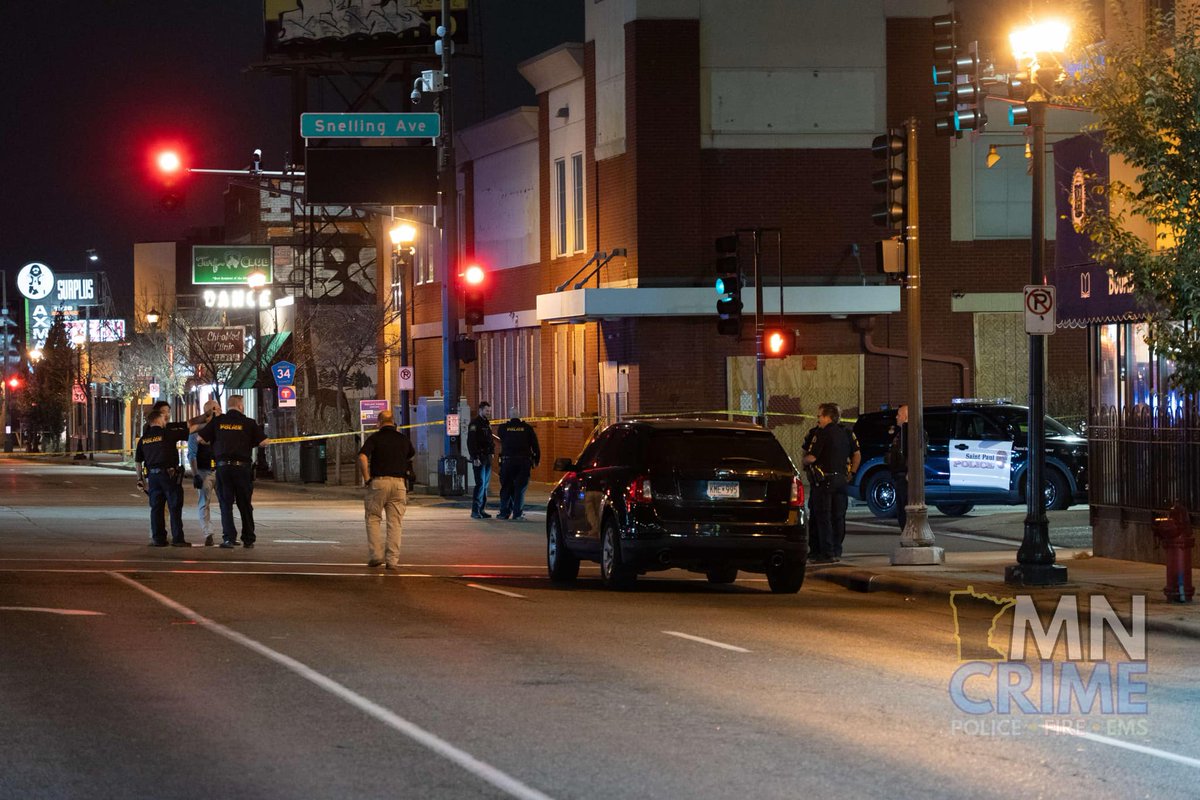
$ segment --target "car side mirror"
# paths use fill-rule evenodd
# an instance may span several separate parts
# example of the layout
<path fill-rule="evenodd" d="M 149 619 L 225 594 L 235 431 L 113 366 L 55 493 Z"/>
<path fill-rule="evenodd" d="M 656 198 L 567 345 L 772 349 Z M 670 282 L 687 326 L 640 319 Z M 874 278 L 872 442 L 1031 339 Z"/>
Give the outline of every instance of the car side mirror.
<path fill-rule="evenodd" d="M 566 472 L 574 470 L 574 465 L 570 458 L 557 458 L 553 464 L 553 470 L 557 472 Z"/>

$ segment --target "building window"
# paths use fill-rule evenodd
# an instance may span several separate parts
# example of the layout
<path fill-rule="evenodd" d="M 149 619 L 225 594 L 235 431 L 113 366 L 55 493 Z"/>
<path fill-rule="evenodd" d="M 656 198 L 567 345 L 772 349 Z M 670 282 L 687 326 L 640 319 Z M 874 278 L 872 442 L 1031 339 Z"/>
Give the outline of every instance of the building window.
<path fill-rule="evenodd" d="M 573 199 L 573 219 L 574 225 L 573 252 L 582 252 L 585 248 L 584 219 L 584 177 L 583 158 L 582 154 L 573 154 L 572 159 Z"/>
<path fill-rule="evenodd" d="M 479 400 L 489 400 L 498 419 L 506 419 L 511 408 L 516 407 L 521 416 L 530 416 L 534 414 L 541 389 L 538 361 L 540 357 L 540 328 L 526 328 L 479 334 L 478 371 Z"/>
<path fill-rule="evenodd" d="M 566 165 L 564 159 L 557 159 L 555 163 L 555 179 L 556 183 L 555 200 L 555 224 L 554 228 L 556 232 L 555 253 L 560 256 L 567 254 L 567 202 Z"/>
<path fill-rule="evenodd" d="M 555 327 L 555 415 L 560 418 L 579 418 L 585 413 L 584 403 L 585 397 L 585 325 L 560 325 Z"/>

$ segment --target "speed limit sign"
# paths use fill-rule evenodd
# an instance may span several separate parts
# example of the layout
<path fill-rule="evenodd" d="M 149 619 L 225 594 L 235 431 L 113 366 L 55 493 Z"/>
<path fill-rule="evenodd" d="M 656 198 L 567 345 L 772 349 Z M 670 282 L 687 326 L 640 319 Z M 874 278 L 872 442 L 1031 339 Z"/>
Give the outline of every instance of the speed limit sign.
<path fill-rule="evenodd" d="M 410 366 L 400 366 L 398 374 L 398 389 L 407 391 L 411 391 L 415 389 L 414 374 L 414 369 Z"/>

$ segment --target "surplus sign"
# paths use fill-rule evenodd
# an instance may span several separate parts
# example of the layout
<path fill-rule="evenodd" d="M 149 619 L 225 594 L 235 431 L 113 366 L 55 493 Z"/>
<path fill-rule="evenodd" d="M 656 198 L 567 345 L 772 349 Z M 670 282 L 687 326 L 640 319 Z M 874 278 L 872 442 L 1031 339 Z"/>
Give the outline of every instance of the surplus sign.
<path fill-rule="evenodd" d="M 271 283 L 273 279 L 272 266 L 272 247 L 268 245 L 198 245 L 193 247 L 192 271 L 194 285 L 230 284 L 249 284 L 248 277 L 255 272 L 260 272 L 266 277 L 266 283 Z"/>

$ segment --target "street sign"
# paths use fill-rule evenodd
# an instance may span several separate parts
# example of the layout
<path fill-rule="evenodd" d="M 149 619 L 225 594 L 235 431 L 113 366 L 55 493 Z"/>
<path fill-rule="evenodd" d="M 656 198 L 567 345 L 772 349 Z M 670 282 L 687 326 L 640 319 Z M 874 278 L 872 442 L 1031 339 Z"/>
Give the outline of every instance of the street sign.
<path fill-rule="evenodd" d="M 278 387 L 291 386 L 294 382 L 294 378 L 296 369 L 296 365 L 290 362 L 282 361 L 272 365 L 271 370 L 274 379 Z"/>
<path fill-rule="evenodd" d="M 364 430 L 368 428 L 375 427 L 378 423 L 378 417 L 381 412 L 389 410 L 390 406 L 390 400 L 382 399 L 384 400 L 360 400 L 360 429 Z"/>
<path fill-rule="evenodd" d="M 435 113 L 353 113 L 328 112 L 324 113 L 305 113 L 301 115 L 301 136 L 307 138 L 437 138 L 440 134 L 440 116 Z"/>
<path fill-rule="evenodd" d="M 460 435 L 460 416 L 456 413 L 446 414 L 446 436 L 456 437 Z"/>
<path fill-rule="evenodd" d="M 1026 285 L 1024 291 L 1025 331 L 1028 335 L 1050 335 L 1056 332 L 1056 290 L 1055 286 Z"/>
<path fill-rule="evenodd" d="M 158 399 L 160 392 L 160 384 L 156 382 L 150 382 L 148 388 L 148 395 L 153 399 Z"/>
<path fill-rule="evenodd" d="M 297 397 L 295 388 L 289 385 L 283 385 L 278 387 L 278 407 L 283 408 L 294 408 L 297 404 Z"/>
<path fill-rule="evenodd" d="M 409 366 L 400 366 L 398 376 L 398 389 L 404 391 L 413 391 L 415 387 L 415 379 L 413 367 Z"/>
<path fill-rule="evenodd" d="M 87 400 L 86 393 L 83 386 L 77 382 L 72 385 L 72 399 L 74 404 L 86 404 Z"/>
<path fill-rule="evenodd" d="M 38 262 L 31 262 L 22 267 L 17 276 L 17 286 L 22 295 L 31 300 L 39 300 L 48 296 L 55 287 L 53 271 L 46 265 Z"/>

